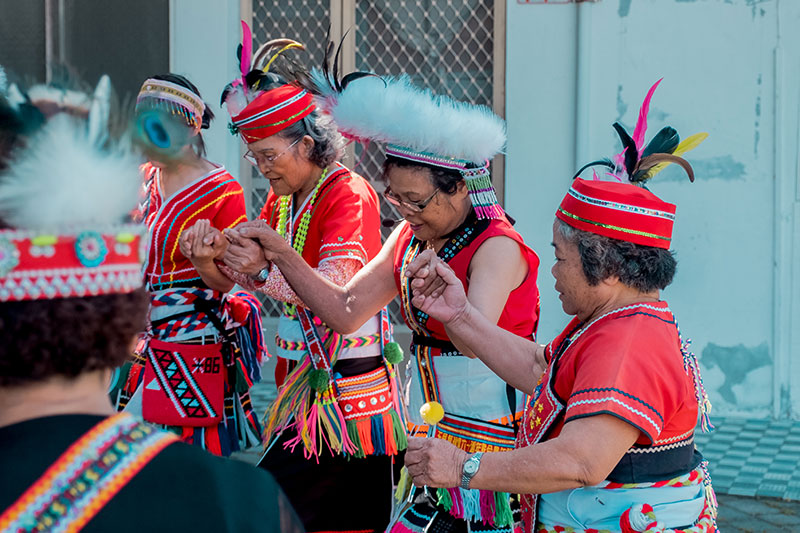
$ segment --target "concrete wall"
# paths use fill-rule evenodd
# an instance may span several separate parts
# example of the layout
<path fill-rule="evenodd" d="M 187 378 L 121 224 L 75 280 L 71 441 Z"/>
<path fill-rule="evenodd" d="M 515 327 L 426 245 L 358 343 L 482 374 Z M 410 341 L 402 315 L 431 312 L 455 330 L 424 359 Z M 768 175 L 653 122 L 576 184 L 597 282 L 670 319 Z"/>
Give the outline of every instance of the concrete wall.
<path fill-rule="evenodd" d="M 800 98 L 800 45 L 795 29 L 800 18 L 800 1 L 785 0 L 610 0 L 572 5 L 520 4 L 513 0 L 507 3 L 507 111 L 509 138 L 506 171 L 507 208 L 542 259 L 539 284 L 543 294 L 540 340 L 547 341 L 567 323 L 553 289 L 551 231 L 554 211 L 576 169 L 585 162 L 615 154 L 621 148 L 610 124 L 619 120 L 632 131 L 641 102 L 653 81 L 665 77 L 652 102 L 648 140 L 664 125 L 672 125 L 685 137 L 699 131 L 708 131 L 711 137 L 687 157 L 696 169 L 697 181 L 692 185 L 678 169 L 668 169 L 655 178 L 650 189 L 679 207 L 673 242 L 680 266 L 675 281 L 663 294 L 678 317 L 683 334 L 693 340 L 716 412 L 779 417 L 800 415 L 800 332 L 800 273 L 800 189 L 798 175 L 798 102 Z"/>
<path fill-rule="evenodd" d="M 170 67 L 173 72 L 185 75 L 198 87 L 204 99 L 216 116 L 210 128 L 202 131 L 210 160 L 224 165 L 231 174 L 242 182 L 246 188 L 249 174 L 245 173 L 241 157 L 242 151 L 240 139 L 229 134 L 227 126 L 229 119 L 226 110 L 219 105 L 221 92 L 226 85 L 238 75 L 239 67 L 234 53 L 241 39 L 240 21 L 242 17 L 239 0 L 170 0 Z"/>

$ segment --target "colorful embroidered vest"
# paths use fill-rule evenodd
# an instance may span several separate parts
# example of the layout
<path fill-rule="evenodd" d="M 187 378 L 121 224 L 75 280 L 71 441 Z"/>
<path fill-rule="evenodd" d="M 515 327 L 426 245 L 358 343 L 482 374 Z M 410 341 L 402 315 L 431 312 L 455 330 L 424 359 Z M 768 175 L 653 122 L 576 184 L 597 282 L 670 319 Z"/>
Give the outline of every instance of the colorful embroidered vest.
<path fill-rule="evenodd" d="M 432 400 L 443 404 L 445 414 L 435 431 L 435 436 L 449 441 L 468 452 L 512 450 L 515 445 L 515 425 L 522 407 L 522 399 L 479 360 L 463 356 L 448 339 L 444 325 L 411 306 L 410 278 L 405 278 L 405 269 L 426 246 L 414 237 L 409 225 L 405 224 L 400 231 L 394 258 L 396 284 L 401 295 L 403 316 L 414 333 L 411 349 L 416 365 L 418 387 L 411 387 L 409 418 L 415 422 L 411 431 L 425 428 L 418 414 L 421 405 Z M 453 270 L 469 290 L 469 265 L 478 248 L 490 237 L 505 236 L 518 243 L 528 266 L 528 275 L 519 287 L 511 291 L 498 323 L 500 327 L 527 338 L 535 338 L 539 311 L 539 295 L 536 283 L 539 260 L 505 218 L 478 220 L 473 214 L 452 233 L 438 254 Z M 511 519 L 508 495 L 489 491 L 455 489 L 438 489 L 439 498 L 453 515 L 468 520 L 493 522 L 497 526 L 505 526 Z"/>

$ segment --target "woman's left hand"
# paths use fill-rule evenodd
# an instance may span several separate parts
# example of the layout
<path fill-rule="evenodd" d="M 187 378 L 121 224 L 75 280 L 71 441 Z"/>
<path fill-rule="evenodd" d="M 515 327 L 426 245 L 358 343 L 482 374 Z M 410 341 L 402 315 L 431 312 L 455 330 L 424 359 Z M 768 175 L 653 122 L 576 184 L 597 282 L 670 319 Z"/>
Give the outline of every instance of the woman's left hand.
<path fill-rule="evenodd" d="M 468 454 L 447 441 L 436 438 L 409 437 L 405 458 L 405 464 L 413 481 L 416 486 L 427 486 L 437 488 L 447 488 L 460 486 L 463 466 L 468 458 Z"/>
<path fill-rule="evenodd" d="M 271 261 L 281 252 L 286 251 L 288 244 L 285 238 L 279 234 L 262 219 L 245 222 L 240 224 L 230 232 L 238 236 L 243 239 L 251 239 L 258 242 L 262 247 L 265 258 Z"/>

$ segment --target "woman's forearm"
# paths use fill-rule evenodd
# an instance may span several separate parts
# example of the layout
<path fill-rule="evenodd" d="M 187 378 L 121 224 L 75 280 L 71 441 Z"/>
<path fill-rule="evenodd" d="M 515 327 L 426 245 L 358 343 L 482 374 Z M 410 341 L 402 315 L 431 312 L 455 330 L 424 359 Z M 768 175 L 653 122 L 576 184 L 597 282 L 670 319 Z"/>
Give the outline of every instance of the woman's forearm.
<path fill-rule="evenodd" d="M 211 289 L 223 292 L 228 292 L 233 288 L 234 282 L 228 277 L 217 267 L 216 263 L 213 261 L 199 262 L 193 265 L 200 275 L 203 282 Z"/>
<path fill-rule="evenodd" d="M 463 313 L 445 326 L 452 339 L 458 339 L 458 344 L 465 346 L 476 356 L 482 360 L 491 370 L 510 385 L 527 394 L 532 393 L 540 376 L 544 370 L 543 359 L 540 345 L 494 325 L 472 305 L 468 304 Z"/>
<path fill-rule="evenodd" d="M 341 287 L 325 277 L 307 264 L 303 258 L 292 249 L 287 249 L 274 257 L 273 261 L 300 300 L 331 328 L 340 333 L 345 334 L 354 332 L 375 313 L 380 309 L 380 305 L 375 309 L 368 305 L 364 305 L 352 298 L 348 286 Z"/>

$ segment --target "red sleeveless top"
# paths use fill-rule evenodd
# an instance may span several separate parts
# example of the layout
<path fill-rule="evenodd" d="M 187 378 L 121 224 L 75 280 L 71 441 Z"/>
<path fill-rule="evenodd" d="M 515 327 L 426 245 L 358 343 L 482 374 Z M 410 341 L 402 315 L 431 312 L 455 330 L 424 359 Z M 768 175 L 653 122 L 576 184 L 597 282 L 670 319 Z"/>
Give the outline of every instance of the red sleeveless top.
<path fill-rule="evenodd" d="M 502 235 L 512 239 L 519 244 L 523 257 L 528 266 L 528 273 L 522 283 L 510 293 L 497 325 L 522 337 L 534 338 L 537 330 L 540 304 L 537 283 L 539 259 L 535 252 L 525 244 L 523 238 L 511 225 L 506 218 L 478 220 L 472 213 L 462 226 L 455 230 L 438 254 L 453 270 L 468 292 L 469 288 L 468 268 L 474 255 L 480 246 L 489 238 Z M 394 274 L 399 293 L 410 290 L 407 279 L 401 279 L 403 267 L 412 261 L 424 248 L 425 243 L 415 238 L 408 222 L 403 222 L 394 254 Z M 401 308 L 404 319 L 415 333 L 421 327 L 423 334 L 444 341 L 449 341 L 443 324 L 406 303 Z"/>

